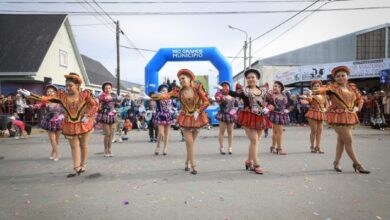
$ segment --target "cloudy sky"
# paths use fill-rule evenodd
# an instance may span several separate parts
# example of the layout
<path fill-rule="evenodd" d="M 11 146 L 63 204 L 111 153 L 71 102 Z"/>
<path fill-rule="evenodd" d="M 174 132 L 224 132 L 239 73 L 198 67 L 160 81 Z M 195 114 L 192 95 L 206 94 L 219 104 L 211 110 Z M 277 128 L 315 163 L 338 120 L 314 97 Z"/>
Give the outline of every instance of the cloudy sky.
<path fill-rule="evenodd" d="M 127 12 L 194 12 L 228 12 L 301 10 L 312 4 L 313 0 L 300 1 L 292 0 L 290 2 L 278 0 L 265 2 L 261 0 L 236 0 L 194 1 L 190 4 L 179 1 L 147 0 L 96 0 L 103 9 L 108 12 L 126 12 L 125 15 L 112 15 L 113 20 L 119 20 L 121 28 L 128 38 L 121 36 L 121 45 L 129 47 L 136 47 L 154 51 L 166 47 L 217 47 L 232 65 L 234 75 L 243 69 L 243 53 L 238 54 L 243 45 L 245 34 L 236 30 L 228 29 L 229 25 L 245 30 L 252 39 L 258 38 L 252 44 L 252 61 L 268 57 L 352 32 L 390 22 L 390 8 L 385 8 L 373 10 L 355 10 L 325 11 L 312 13 L 308 12 L 302 13 L 264 36 L 257 38 L 298 12 L 280 13 L 260 13 L 250 14 L 244 13 L 230 14 L 186 15 L 135 15 Z M 114 26 L 108 16 L 86 15 L 74 15 L 70 14 L 70 21 L 80 52 L 101 62 L 114 74 L 116 66 L 116 54 Z M 102 10 L 91 0 L 40 0 L 53 2 L 73 1 L 78 3 L 50 4 L 34 3 L 13 4 L 6 0 L 0 0 L 0 11 L 5 10 L 15 11 L 89 12 Z M 126 80 L 144 84 L 144 67 L 156 52 L 138 51 L 133 49 L 121 48 L 121 77 Z M 217 75 L 217 70 L 208 62 L 182 62 L 178 63 L 167 63 L 160 72 L 160 79 L 166 77 L 175 78 L 175 73 L 181 68 L 188 68 L 200 75 L 209 75 L 211 83 L 215 82 Z M 381 7 L 390 7 L 390 0 L 362 0 L 326 1 L 322 0 L 308 8 L 313 10 L 321 6 L 325 9 Z M 112 4 L 103 3 L 104 1 L 127 2 Z M 239 59 L 230 58 L 238 55 Z M 30 0 L 25 0 L 31 2 L 38 2 Z M 150 3 L 138 3 L 146 1 Z"/>

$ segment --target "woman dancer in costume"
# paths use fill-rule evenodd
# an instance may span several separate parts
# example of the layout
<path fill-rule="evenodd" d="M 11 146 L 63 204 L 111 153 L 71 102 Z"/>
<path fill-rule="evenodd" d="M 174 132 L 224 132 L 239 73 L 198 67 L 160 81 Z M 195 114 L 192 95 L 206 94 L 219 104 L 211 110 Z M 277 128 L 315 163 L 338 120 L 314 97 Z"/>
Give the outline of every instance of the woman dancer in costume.
<path fill-rule="evenodd" d="M 160 144 L 162 140 L 164 141 L 163 156 L 167 155 L 168 145 L 169 131 L 172 124 L 173 126 L 176 122 L 175 112 L 175 108 L 173 104 L 173 100 L 169 99 L 165 99 L 167 100 L 160 100 L 156 101 L 157 106 L 156 113 L 154 118 L 154 122 L 158 127 L 158 134 L 157 145 L 155 151 L 155 155 L 159 155 Z M 163 84 L 158 87 L 158 92 L 163 95 L 164 94 L 168 93 L 168 85 Z"/>
<path fill-rule="evenodd" d="M 238 107 L 238 103 L 237 99 L 229 95 L 230 87 L 230 82 L 223 82 L 219 85 L 223 88 L 215 94 L 215 98 L 221 109 L 217 112 L 216 118 L 219 122 L 219 136 L 220 154 L 226 154 L 224 150 L 223 142 L 225 130 L 227 130 L 228 140 L 228 154 L 232 154 L 233 129 L 234 123 L 236 120 L 236 111 Z"/>
<path fill-rule="evenodd" d="M 99 104 L 99 108 L 96 120 L 103 125 L 104 137 L 104 157 L 112 157 L 113 155 L 111 151 L 112 140 L 113 138 L 115 127 L 114 125 L 116 121 L 116 114 L 115 105 L 118 100 L 117 94 L 112 93 L 112 82 L 105 82 L 102 86 L 102 93 L 98 96 Z"/>
<path fill-rule="evenodd" d="M 268 94 L 266 89 L 258 87 L 257 84 L 261 76 L 259 71 L 255 69 L 247 69 L 244 74 L 246 79 L 247 85 L 242 92 L 238 93 L 238 92 L 229 91 L 229 96 L 238 97 L 244 101 L 244 108 L 238 111 L 237 123 L 243 127 L 245 131 L 246 135 L 250 141 L 247 160 L 245 161 L 245 165 L 246 169 L 253 171 L 257 174 L 262 174 L 265 172 L 260 167 L 259 163 L 258 150 L 258 144 L 263 130 L 271 126 L 271 123 L 269 122 L 267 114 L 269 110 L 267 107 L 266 98 Z M 225 86 L 225 91 L 229 90 Z"/>
<path fill-rule="evenodd" d="M 357 172 L 365 174 L 371 173 L 362 166 L 357 158 L 352 142 L 352 128 L 359 123 L 359 120 L 356 112 L 359 112 L 363 106 L 363 99 L 356 85 L 348 82 L 348 77 L 350 73 L 350 69 L 345 66 L 337 66 L 331 72 L 336 82 L 321 88 L 318 90 L 313 90 L 313 94 L 328 94 L 331 103 L 327 112 L 327 123 L 333 127 L 337 134 L 337 143 L 336 154 L 334 162 L 334 169 L 338 172 L 342 172 L 339 163 L 343 153 L 344 149 L 353 162 L 353 167 L 356 173 Z"/>
<path fill-rule="evenodd" d="M 47 131 L 50 141 L 52 149 L 49 159 L 56 161 L 58 161 L 60 157 L 59 150 L 59 140 L 61 132 L 61 127 L 64 117 L 64 113 L 63 109 L 59 103 L 40 103 L 33 106 L 34 109 L 39 108 L 44 108 L 44 116 L 41 122 L 41 128 Z M 56 96 L 58 89 L 55 85 L 47 85 L 45 88 L 45 92 L 46 96 Z"/>
<path fill-rule="evenodd" d="M 281 155 L 285 155 L 287 154 L 282 147 L 282 143 L 283 125 L 287 125 L 289 123 L 289 119 L 287 107 L 288 100 L 286 96 L 282 92 L 284 91 L 284 87 L 283 83 L 279 81 L 275 81 L 273 86 L 272 95 L 268 97 L 268 101 L 272 107 L 270 107 L 269 118 L 273 124 L 273 128 L 272 145 L 270 148 L 271 153 L 275 153 Z"/>
<path fill-rule="evenodd" d="M 98 107 L 97 103 L 93 98 L 88 90 L 81 91 L 82 78 L 78 74 L 74 73 L 69 73 L 71 74 L 65 75 L 67 92 L 59 90 L 56 95 L 48 96 L 39 96 L 24 89 L 19 89 L 18 92 L 26 96 L 44 103 L 60 103 L 65 112 L 65 117 L 62 126 L 62 132 L 69 143 L 71 148 L 73 161 L 73 167 L 74 173 L 68 174 L 67 177 L 74 177 L 86 171 L 86 168 L 88 156 L 88 149 L 89 133 L 93 128 L 94 118 Z"/>
<path fill-rule="evenodd" d="M 322 154 L 325 152 L 320 148 L 321 136 L 322 138 L 323 123 L 326 119 L 327 97 L 323 95 L 312 95 L 306 98 L 309 102 L 310 106 L 308 111 L 305 116 L 308 120 L 311 131 L 310 134 L 310 147 L 311 153 L 318 153 Z M 322 82 L 319 80 L 313 80 L 311 83 L 311 90 L 318 90 L 322 86 Z"/>
<path fill-rule="evenodd" d="M 201 83 L 194 83 L 195 77 L 191 70 L 185 69 L 181 69 L 177 74 L 182 88 L 180 89 L 177 88 L 168 93 L 163 94 L 159 94 L 152 97 L 155 100 L 166 100 L 170 98 L 179 98 L 181 105 L 181 110 L 177 119 L 178 123 L 183 129 L 184 138 L 186 143 L 187 152 L 187 156 L 185 164 L 185 171 L 190 171 L 189 165 L 191 168 L 191 174 L 197 174 L 195 161 L 194 150 L 195 141 L 199 133 L 199 129 L 203 127 L 208 124 L 208 119 L 207 115 L 204 111 L 207 107 L 209 105 L 209 101 L 203 87 Z"/>

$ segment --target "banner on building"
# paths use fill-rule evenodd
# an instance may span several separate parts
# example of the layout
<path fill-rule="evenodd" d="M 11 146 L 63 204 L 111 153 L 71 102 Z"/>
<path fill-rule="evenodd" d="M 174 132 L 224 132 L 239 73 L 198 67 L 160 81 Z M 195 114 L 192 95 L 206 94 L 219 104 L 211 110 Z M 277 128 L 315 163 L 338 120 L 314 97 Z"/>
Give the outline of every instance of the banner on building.
<path fill-rule="evenodd" d="M 329 75 L 331 75 L 331 71 L 334 67 L 339 66 L 348 66 L 351 70 L 351 74 L 349 77 L 350 79 L 363 78 L 372 78 L 379 77 L 382 70 L 390 68 L 390 59 L 375 59 L 373 60 L 369 60 L 355 61 L 335 63 L 324 64 L 310 65 L 294 67 L 290 70 L 286 72 L 275 75 L 274 79 L 282 82 L 287 85 L 300 82 L 305 82 L 315 80 L 327 80 Z"/>

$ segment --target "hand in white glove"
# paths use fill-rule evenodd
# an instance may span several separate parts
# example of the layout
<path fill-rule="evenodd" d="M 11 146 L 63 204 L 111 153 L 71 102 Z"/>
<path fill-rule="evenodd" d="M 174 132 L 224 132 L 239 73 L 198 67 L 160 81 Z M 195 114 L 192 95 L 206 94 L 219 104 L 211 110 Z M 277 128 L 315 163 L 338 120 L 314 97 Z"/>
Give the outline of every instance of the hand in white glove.
<path fill-rule="evenodd" d="M 213 87 L 216 89 L 221 90 L 224 88 L 222 86 L 218 85 L 217 85 Z"/>
<path fill-rule="evenodd" d="M 124 97 L 120 95 L 118 96 L 117 97 L 118 100 L 122 100 L 123 98 Z"/>
<path fill-rule="evenodd" d="M 196 113 L 195 111 L 193 115 L 195 120 L 197 120 L 197 119 L 199 115 L 198 111 L 196 111 Z"/>
<path fill-rule="evenodd" d="M 144 93 L 144 94 L 141 95 L 141 98 L 145 100 L 149 100 L 152 98 L 150 97 Z"/>
<path fill-rule="evenodd" d="M 312 95 L 312 91 L 310 89 L 306 88 L 302 89 L 307 92 L 308 92 L 309 96 L 311 96 Z"/>
<path fill-rule="evenodd" d="M 59 121 L 60 120 L 63 120 L 64 119 L 64 115 L 62 114 L 58 116 Z"/>
<path fill-rule="evenodd" d="M 266 108 L 263 108 L 262 112 L 263 114 L 267 114 L 269 111 L 269 109 L 265 107 Z"/>
<path fill-rule="evenodd" d="M 359 108 L 355 106 L 353 110 L 353 112 L 359 112 Z"/>
<path fill-rule="evenodd" d="M 81 121 L 84 123 L 87 123 L 89 119 L 89 117 L 88 116 L 84 116 Z"/>
<path fill-rule="evenodd" d="M 17 92 L 25 96 L 30 96 L 31 94 L 32 93 L 25 89 L 18 89 Z"/>
<path fill-rule="evenodd" d="M 289 110 L 288 109 L 284 109 L 284 113 L 289 113 Z"/>

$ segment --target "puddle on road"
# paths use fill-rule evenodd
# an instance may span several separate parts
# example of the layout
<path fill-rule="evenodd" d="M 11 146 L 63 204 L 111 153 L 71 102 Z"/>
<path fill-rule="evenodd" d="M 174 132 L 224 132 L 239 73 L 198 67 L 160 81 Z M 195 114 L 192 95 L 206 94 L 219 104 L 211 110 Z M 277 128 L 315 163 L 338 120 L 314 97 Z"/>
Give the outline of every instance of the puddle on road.
<path fill-rule="evenodd" d="M 4 157 L 0 157 L 0 160 L 4 159 Z"/>
<path fill-rule="evenodd" d="M 386 132 L 387 133 L 379 134 L 355 134 L 352 136 L 361 137 L 359 138 L 364 138 L 373 139 L 382 138 L 386 136 L 390 136 L 390 133 Z"/>

